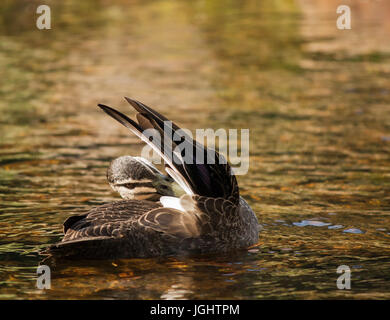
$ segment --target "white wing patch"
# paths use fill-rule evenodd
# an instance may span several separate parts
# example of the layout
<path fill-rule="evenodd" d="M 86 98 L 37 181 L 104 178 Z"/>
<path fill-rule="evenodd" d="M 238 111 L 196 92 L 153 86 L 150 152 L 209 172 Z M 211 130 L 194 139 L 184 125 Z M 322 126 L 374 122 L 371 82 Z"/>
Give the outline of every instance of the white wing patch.
<path fill-rule="evenodd" d="M 163 206 L 163 207 L 168 208 L 176 209 L 180 211 L 185 211 L 185 210 L 181 204 L 180 200 L 181 200 L 180 198 L 167 196 L 162 196 L 160 199 L 160 201 Z"/>

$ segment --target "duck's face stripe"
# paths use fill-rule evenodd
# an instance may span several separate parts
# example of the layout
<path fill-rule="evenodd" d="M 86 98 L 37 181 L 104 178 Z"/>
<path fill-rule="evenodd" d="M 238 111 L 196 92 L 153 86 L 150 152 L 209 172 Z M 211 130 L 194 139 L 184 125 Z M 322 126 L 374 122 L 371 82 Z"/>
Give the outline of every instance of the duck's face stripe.
<path fill-rule="evenodd" d="M 146 184 L 154 182 L 150 179 L 135 179 L 129 178 L 127 179 L 114 181 L 116 182 L 114 184 L 118 186 L 129 184 Z"/>
<path fill-rule="evenodd" d="M 140 180 L 136 180 L 130 179 L 132 180 L 123 181 L 119 182 L 121 183 L 111 184 L 111 187 L 120 194 L 122 198 L 130 200 L 134 199 L 139 200 L 143 200 L 156 197 L 157 191 L 153 184 L 151 180 L 146 179 Z"/>
<path fill-rule="evenodd" d="M 138 186 L 132 189 L 131 189 L 134 195 L 144 195 L 152 193 L 156 193 L 157 191 L 154 187 L 150 187 Z"/>
<path fill-rule="evenodd" d="M 116 184 L 117 186 L 121 186 L 125 187 L 129 189 L 135 189 L 133 190 L 140 188 L 154 188 L 152 182 L 138 182 L 132 181 L 134 182 L 130 182 L 121 184 Z"/>

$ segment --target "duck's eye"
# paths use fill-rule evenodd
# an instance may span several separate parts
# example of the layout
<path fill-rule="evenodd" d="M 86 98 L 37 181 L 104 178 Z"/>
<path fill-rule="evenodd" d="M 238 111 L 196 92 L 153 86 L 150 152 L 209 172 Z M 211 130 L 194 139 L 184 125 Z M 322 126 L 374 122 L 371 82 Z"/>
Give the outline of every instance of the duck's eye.
<path fill-rule="evenodd" d="M 137 186 L 133 183 L 127 183 L 122 186 L 124 186 L 129 189 L 133 189 Z"/>
<path fill-rule="evenodd" d="M 164 185 L 162 185 L 161 188 L 165 190 L 168 189 L 168 186 Z"/>

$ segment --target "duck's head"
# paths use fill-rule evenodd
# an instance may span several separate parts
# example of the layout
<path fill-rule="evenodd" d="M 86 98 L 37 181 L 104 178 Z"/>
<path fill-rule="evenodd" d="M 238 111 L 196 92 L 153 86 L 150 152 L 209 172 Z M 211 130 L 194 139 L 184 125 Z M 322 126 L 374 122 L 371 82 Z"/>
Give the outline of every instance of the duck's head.
<path fill-rule="evenodd" d="M 107 171 L 107 178 L 109 183 L 113 190 L 119 193 L 123 199 L 134 200 L 143 200 L 158 201 L 161 196 L 179 196 L 184 193 L 178 185 L 172 178 L 161 173 L 152 163 L 145 159 L 140 157 L 122 156 L 112 161 Z"/>

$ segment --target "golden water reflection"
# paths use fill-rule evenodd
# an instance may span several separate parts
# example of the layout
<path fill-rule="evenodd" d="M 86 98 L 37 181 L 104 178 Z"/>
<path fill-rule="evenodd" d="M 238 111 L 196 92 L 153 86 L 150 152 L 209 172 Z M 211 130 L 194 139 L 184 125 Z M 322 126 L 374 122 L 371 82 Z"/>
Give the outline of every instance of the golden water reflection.
<path fill-rule="evenodd" d="M 33 25 L 35 1 L 2 1 L 0 8 L 5 17 L 0 22 L 0 67 L 3 75 L 0 81 L 0 298 L 75 299 L 84 298 L 157 299 L 362 298 L 390 298 L 390 220 L 390 158 L 390 63 L 390 9 L 386 1 L 354 1 L 350 3 L 352 11 L 352 30 L 336 30 L 336 1 L 222 1 L 102 1 L 96 0 L 59 2 L 52 5 L 53 30 L 38 31 Z M 93 262 L 63 263 L 53 269 L 52 290 L 42 292 L 35 287 L 36 269 L 40 260 L 36 250 L 60 239 L 62 221 L 71 214 L 116 199 L 105 180 L 105 171 L 110 160 L 122 154 L 138 154 L 143 145 L 95 107 L 98 102 L 129 110 L 123 99 L 125 95 L 144 101 L 187 128 L 250 128 L 250 172 L 239 178 L 242 194 L 256 211 L 264 228 L 257 248 L 222 256 Z M 336 290 L 337 266 L 350 265 L 352 272 L 352 291 Z"/>

